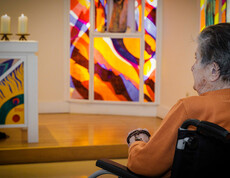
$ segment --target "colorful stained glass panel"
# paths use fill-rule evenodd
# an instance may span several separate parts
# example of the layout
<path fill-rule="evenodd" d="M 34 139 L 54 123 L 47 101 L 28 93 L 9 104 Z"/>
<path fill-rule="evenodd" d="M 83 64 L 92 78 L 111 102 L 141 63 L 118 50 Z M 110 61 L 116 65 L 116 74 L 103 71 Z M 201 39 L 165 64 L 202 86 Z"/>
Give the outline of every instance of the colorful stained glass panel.
<path fill-rule="evenodd" d="M 101 32 L 105 32 L 109 31 L 109 26 L 108 22 L 110 21 L 114 21 L 114 19 L 110 19 L 112 15 L 114 9 L 113 8 L 114 2 L 111 0 L 112 1 L 104 0 L 95 0 L 95 31 Z M 124 8 L 128 8 L 126 9 L 127 11 L 127 27 L 126 32 L 128 32 L 133 31 L 131 32 L 137 31 L 141 31 L 141 27 L 142 9 L 141 0 L 126 0 L 122 3 L 128 3 L 128 7 L 122 7 Z M 121 19 L 118 21 L 122 21 L 121 17 L 123 16 L 117 14 L 120 12 L 114 12 L 114 17 L 117 17 Z M 134 3 L 132 5 L 134 9 L 134 14 L 132 8 L 130 8 L 130 3 Z M 134 24 L 134 27 L 131 26 Z"/>
<path fill-rule="evenodd" d="M 141 0 L 136 0 L 135 3 L 135 18 L 136 30 L 140 32 L 142 27 L 142 23 L 141 25 L 142 21 L 141 19 L 142 17 L 142 7 Z"/>
<path fill-rule="evenodd" d="M 155 100 L 155 85 L 156 79 L 155 75 L 156 71 L 156 34 L 157 30 L 156 25 L 156 16 L 157 4 L 157 0 L 152 1 L 146 0 L 145 11 L 145 15 L 144 13 L 145 18 L 144 22 L 145 32 L 145 42 L 144 61 L 144 101 L 147 102 L 154 102 Z"/>
<path fill-rule="evenodd" d="M 70 15 L 70 27 L 71 33 L 70 56 L 70 97 L 73 99 L 88 99 L 89 97 L 88 90 L 89 92 L 89 40 L 90 42 L 89 35 L 89 29 L 90 25 L 89 21 L 90 5 L 90 0 L 71 0 Z"/>
<path fill-rule="evenodd" d="M 222 0 L 221 13 L 221 22 L 226 22 L 226 15 L 227 5 L 227 1 L 226 0 Z"/>
<path fill-rule="evenodd" d="M 200 26 L 201 30 L 210 25 L 217 24 L 223 22 L 223 23 L 228 21 L 228 13 L 227 8 L 230 2 L 229 0 L 200 0 Z"/>
<path fill-rule="evenodd" d="M 94 56 L 95 70 L 94 77 L 94 100 L 117 101 L 139 101 L 139 70 L 140 48 L 140 38 L 131 38 L 115 39 L 98 37 L 94 39 Z"/>
<path fill-rule="evenodd" d="M 95 31 L 101 32 L 105 32 L 107 29 L 107 1 L 105 0 L 95 0 Z"/>

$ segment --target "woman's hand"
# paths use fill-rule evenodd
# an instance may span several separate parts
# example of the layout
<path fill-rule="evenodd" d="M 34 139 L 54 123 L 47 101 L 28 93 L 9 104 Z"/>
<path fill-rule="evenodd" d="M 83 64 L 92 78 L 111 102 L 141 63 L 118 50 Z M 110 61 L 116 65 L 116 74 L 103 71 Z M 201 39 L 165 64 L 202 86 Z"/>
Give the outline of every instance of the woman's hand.
<path fill-rule="evenodd" d="M 133 142 L 138 141 L 143 141 L 147 143 L 149 140 L 151 135 L 150 134 L 147 129 L 143 129 L 139 128 L 134 130 L 130 132 L 129 133 L 127 139 L 128 146 L 130 146 Z"/>

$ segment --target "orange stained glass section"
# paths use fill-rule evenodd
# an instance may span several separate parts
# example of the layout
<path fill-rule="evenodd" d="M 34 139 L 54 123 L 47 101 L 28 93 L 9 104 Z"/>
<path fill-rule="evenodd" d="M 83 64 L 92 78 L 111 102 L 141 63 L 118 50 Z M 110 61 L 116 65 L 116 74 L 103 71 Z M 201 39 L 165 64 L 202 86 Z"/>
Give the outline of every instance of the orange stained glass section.
<path fill-rule="evenodd" d="M 94 81 L 94 90 L 95 100 L 118 101 L 139 101 L 139 70 L 140 48 L 140 38 L 129 38 L 115 39 L 98 37 L 94 39 L 94 61 L 95 66 Z"/>

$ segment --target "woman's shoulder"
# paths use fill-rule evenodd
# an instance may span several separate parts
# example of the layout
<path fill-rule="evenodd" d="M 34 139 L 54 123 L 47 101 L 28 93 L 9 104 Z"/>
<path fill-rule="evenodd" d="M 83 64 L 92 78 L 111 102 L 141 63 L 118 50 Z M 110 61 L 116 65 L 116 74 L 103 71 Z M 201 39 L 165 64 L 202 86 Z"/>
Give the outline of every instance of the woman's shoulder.
<path fill-rule="evenodd" d="M 195 116 L 200 114 L 206 110 L 208 110 L 213 107 L 213 103 L 214 104 L 210 98 L 206 96 L 190 96 L 192 97 L 187 97 L 180 100 L 180 101 L 183 105 L 185 109 L 187 114 L 188 114 L 188 116 L 192 115 L 192 117 L 195 113 Z"/>
<path fill-rule="evenodd" d="M 186 97 L 181 99 L 183 102 L 187 102 L 199 100 L 202 100 L 203 96 L 188 96 L 190 97 Z"/>

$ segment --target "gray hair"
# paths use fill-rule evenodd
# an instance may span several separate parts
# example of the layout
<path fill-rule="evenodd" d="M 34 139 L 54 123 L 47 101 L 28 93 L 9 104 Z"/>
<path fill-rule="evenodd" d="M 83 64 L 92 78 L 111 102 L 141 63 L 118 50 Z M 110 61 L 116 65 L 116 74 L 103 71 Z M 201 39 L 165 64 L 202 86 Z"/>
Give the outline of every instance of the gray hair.
<path fill-rule="evenodd" d="M 201 57 L 201 63 L 205 65 L 206 65 L 210 64 L 214 62 L 218 64 L 220 68 L 220 75 L 223 81 L 226 82 L 230 82 L 230 23 L 219 23 L 221 24 L 213 25 L 209 26 L 202 31 L 198 37 L 198 45 Z"/>

